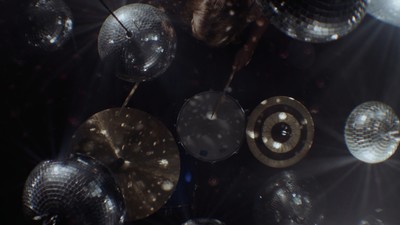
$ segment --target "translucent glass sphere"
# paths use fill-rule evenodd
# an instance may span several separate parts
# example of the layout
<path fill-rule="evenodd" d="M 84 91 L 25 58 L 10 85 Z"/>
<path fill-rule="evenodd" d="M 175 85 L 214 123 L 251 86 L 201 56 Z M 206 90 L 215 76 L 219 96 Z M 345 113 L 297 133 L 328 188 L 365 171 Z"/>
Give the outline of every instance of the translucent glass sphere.
<path fill-rule="evenodd" d="M 33 220 L 41 220 L 45 224 L 57 224 L 59 223 L 73 225 L 83 224 L 92 225 L 115 225 L 124 223 L 125 208 L 123 198 L 121 193 L 108 169 L 106 168 L 89 157 L 79 155 L 68 160 L 56 161 L 44 161 L 38 164 L 31 172 L 26 181 L 23 194 L 23 203 L 25 214 Z"/>
<path fill-rule="evenodd" d="M 126 81 L 135 82 L 146 81 L 154 78 L 165 72 L 175 56 L 176 46 L 176 36 L 175 31 L 169 19 L 165 13 L 158 9 L 150 5 L 137 3 L 124 6 L 116 10 L 114 13 L 122 25 L 111 15 L 106 19 L 101 28 L 98 37 L 98 51 L 101 59 L 108 65 L 112 66 L 118 77 Z"/>
<path fill-rule="evenodd" d="M 291 171 L 284 171 L 269 179 L 262 188 L 258 191 L 254 211 L 256 225 L 320 225 L 324 220 L 325 203 L 319 193 L 321 193 L 319 186 L 314 178 L 310 177 L 303 177 Z"/>
<path fill-rule="evenodd" d="M 397 149 L 399 142 L 397 137 L 400 129 L 399 120 L 394 111 L 391 107 L 383 103 L 374 101 L 366 102 L 358 106 L 352 111 L 347 120 L 345 127 L 345 140 L 349 150 L 353 156 L 362 161 L 369 163 L 378 163 L 384 161 L 394 154 Z"/>
<path fill-rule="evenodd" d="M 384 22 L 391 24 L 395 26 L 400 26 L 400 1 L 396 0 L 368 0 L 368 4 L 367 13 Z"/>
<path fill-rule="evenodd" d="M 333 1 L 329 0 L 260 0 L 260 2 L 263 7 L 265 15 L 269 18 L 270 22 L 279 29 L 291 37 L 300 40 L 310 42 L 325 42 L 335 40 L 347 34 L 357 26 L 366 14 L 367 0 L 337 0 Z"/>
<path fill-rule="evenodd" d="M 27 22 L 26 27 L 25 37 L 29 45 L 46 51 L 52 51 L 58 49 L 71 37 L 73 25 L 72 14 L 67 5 L 61 0 L 35 0 L 30 2 L 24 15 Z"/>

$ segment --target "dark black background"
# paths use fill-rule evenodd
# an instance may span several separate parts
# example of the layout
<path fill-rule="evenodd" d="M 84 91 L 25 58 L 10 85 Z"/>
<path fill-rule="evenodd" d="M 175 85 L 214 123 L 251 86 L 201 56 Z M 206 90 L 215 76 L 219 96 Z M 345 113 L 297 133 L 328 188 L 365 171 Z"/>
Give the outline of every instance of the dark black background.
<path fill-rule="evenodd" d="M 314 177 L 321 186 L 321 194 L 326 197 L 326 224 L 333 225 L 342 224 L 359 225 L 361 220 L 368 217 L 380 218 L 386 224 L 398 224 L 400 217 L 397 212 L 400 207 L 399 186 L 400 165 L 398 152 L 384 163 L 369 166 L 354 159 L 345 147 L 343 133 L 346 118 L 354 107 L 366 101 L 375 100 L 384 102 L 399 112 L 400 85 L 400 28 L 382 23 L 367 15 L 358 28 L 348 35 L 336 41 L 322 44 L 311 44 L 291 39 L 270 25 L 257 48 L 250 64 L 238 73 L 232 82 L 230 94 L 241 104 L 247 115 L 264 99 L 279 95 L 291 96 L 301 102 L 311 111 L 316 127 L 314 143 L 308 155 L 299 163 L 287 169 L 302 172 Z M 0 4 L 0 50 L 2 58 L 0 66 L 1 112 L 0 129 L 3 144 L 1 149 L 2 169 L 0 196 L 2 224 L 31 224 L 22 214 L 21 199 L 24 182 L 32 169 L 39 161 L 56 158 L 68 149 L 70 139 L 75 129 L 91 115 L 104 109 L 120 106 L 133 85 L 104 72 L 97 51 L 97 35 L 102 22 L 109 15 L 96 0 L 71 0 L 66 2 L 71 8 L 75 21 L 74 37 L 61 50 L 45 53 L 29 48 L 23 41 L 20 35 L 24 28 L 21 24 L 21 2 L 2 0 Z M 188 155 L 180 147 L 182 168 L 181 178 L 176 191 L 166 206 L 150 217 L 131 224 L 179 224 L 190 218 L 206 217 L 217 218 L 228 224 L 254 224 L 252 209 L 255 198 L 255 191 L 271 176 L 286 169 L 271 169 L 254 159 L 245 142 L 238 153 L 226 160 L 212 164 L 199 161 Z M 239 46 L 235 45 L 217 49 L 208 47 L 193 38 L 177 25 L 178 45 L 176 57 L 169 69 L 161 76 L 151 81 L 141 84 L 128 106 L 142 110 L 160 119 L 176 137 L 175 124 L 179 110 L 186 99 L 202 91 L 222 89 L 228 77 L 233 57 Z M 109 5 L 115 10 L 125 1 L 115 1 Z"/>

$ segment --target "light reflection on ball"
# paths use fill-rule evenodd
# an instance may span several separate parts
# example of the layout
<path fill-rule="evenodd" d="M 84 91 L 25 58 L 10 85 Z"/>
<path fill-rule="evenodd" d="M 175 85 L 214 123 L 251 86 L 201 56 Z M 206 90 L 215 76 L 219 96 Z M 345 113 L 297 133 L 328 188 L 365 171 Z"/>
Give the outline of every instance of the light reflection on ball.
<path fill-rule="evenodd" d="M 206 218 L 199 218 L 197 219 L 191 219 L 182 224 L 183 225 L 224 225 L 226 224 L 216 219 Z"/>
<path fill-rule="evenodd" d="M 265 15 L 267 16 L 273 25 L 291 37 L 300 40 L 310 42 L 326 42 L 335 40 L 351 32 L 361 21 L 366 13 L 366 0 L 340 0 L 332 1 L 310 0 L 285 0 L 260 0 L 260 2 L 263 7 Z"/>
<path fill-rule="evenodd" d="M 73 22 L 71 10 L 69 8 L 62 0 L 34 0 L 28 4 L 25 13 L 27 23 L 26 26 L 25 37 L 29 45 L 42 50 L 49 51 L 53 51 L 59 49 L 72 35 Z"/>
<path fill-rule="evenodd" d="M 368 4 L 367 13 L 384 22 L 391 24 L 395 26 L 400 26 L 400 1 L 396 0 L 368 0 L 369 2 Z"/>
<path fill-rule="evenodd" d="M 101 59 L 114 70 L 119 78 L 131 82 L 137 82 L 150 80 L 164 73 L 171 63 L 175 56 L 176 46 L 176 36 L 175 31 L 169 19 L 165 13 L 158 9 L 150 5 L 137 3 L 124 6 L 118 9 L 114 13 L 116 16 L 129 32 L 124 29 L 112 15 L 108 16 L 100 30 L 98 38 L 98 51 Z"/>
<path fill-rule="evenodd" d="M 298 224 L 307 225 L 320 225 L 324 220 L 324 198 L 319 195 L 321 193 L 318 185 L 315 179 L 311 177 L 303 177 L 292 171 L 284 171 L 269 179 L 265 185 L 258 191 L 254 209 L 255 221 L 257 225 L 294 225 Z"/>
<path fill-rule="evenodd" d="M 345 128 L 345 140 L 348 148 L 352 155 L 363 162 L 372 163 L 378 163 L 384 161 L 394 154 L 397 149 L 399 142 L 397 137 L 400 128 L 399 124 L 399 120 L 394 111 L 391 107 L 383 103 L 375 101 L 369 101 L 371 102 L 366 102 L 358 106 L 352 111 L 347 120 Z"/>

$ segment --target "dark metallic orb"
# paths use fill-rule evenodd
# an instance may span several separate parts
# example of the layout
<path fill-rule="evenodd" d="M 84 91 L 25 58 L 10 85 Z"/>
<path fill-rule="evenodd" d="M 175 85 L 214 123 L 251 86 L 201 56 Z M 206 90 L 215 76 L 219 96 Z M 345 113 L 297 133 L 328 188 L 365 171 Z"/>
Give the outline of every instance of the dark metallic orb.
<path fill-rule="evenodd" d="M 287 0 L 260 0 L 264 13 L 273 25 L 291 37 L 300 40 L 310 42 L 326 42 L 338 39 L 352 31 L 361 21 L 366 14 L 367 0 Z"/>
<path fill-rule="evenodd" d="M 125 208 L 123 198 L 121 193 L 108 169 L 90 157 L 79 155 L 67 160 L 56 161 L 54 160 L 41 162 L 32 170 L 25 184 L 23 195 L 23 206 L 26 215 L 34 220 L 43 220 L 43 224 L 50 224 L 50 222 L 61 222 L 64 224 L 76 225 L 80 224 L 93 225 L 115 225 L 124 223 Z"/>
<path fill-rule="evenodd" d="M 23 19 L 27 22 L 25 30 L 25 37 L 29 45 L 42 50 L 49 51 L 53 51 L 59 49 L 72 35 L 73 22 L 72 18 L 72 14 L 68 6 L 61 0 L 34 0 L 28 4 L 24 16 L 27 17 Z"/>
<path fill-rule="evenodd" d="M 320 225 L 324 220 L 324 210 L 325 204 L 322 197 L 319 196 L 320 192 L 319 187 L 315 179 L 308 177 L 302 177 L 297 173 L 290 171 L 284 171 L 269 179 L 265 185 L 258 191 L 254 210 L 255 221 L 257 225 Z"/>
<path fill-rule="evenodd" d="M 197 94 L 189 99 L 182 107 L 179 113 L 177 121 L 177 131 L 182 145 L 189 154 L 198 159 L 209 162 L 214 162 L 227 159 L 240 149 L 245 132 L 245 115 L 242 108 L 235 99 L 221 92 L 208 91 Z M 213 112 L 222 95 L 224 95 L 220 105 L 213 116 Z"/>
<path fill-rule="evenodd" d="M 378 163 L 384 161 L 394 154 L 398 147 L 399 141 L 400 121 L 393 109 L 389 106 L 383 103 L 375 101 L 370 101 L 359 105 L 353 110 L 347 119 L 345 129 L 345 140 L 348 148 L 352 155 L 363 162 L 372 163 Z"/>
<path fill-rule="evenodd" d="M 175 56 L 176 48 L 176 36 L 175 31 L 169 19 L 165 13 L 158 9 L 150 5 L 137 3 L 124 6 L 116 10 L 114 13 L 123 26 L 111 15 L 104 22 L 99 33 L 98 40 L 98 51 L 101 59 L 115 70 L 118 78 L 131 82 L 137 82 L 150 80 L 164 73 L 171 63 Z"/>

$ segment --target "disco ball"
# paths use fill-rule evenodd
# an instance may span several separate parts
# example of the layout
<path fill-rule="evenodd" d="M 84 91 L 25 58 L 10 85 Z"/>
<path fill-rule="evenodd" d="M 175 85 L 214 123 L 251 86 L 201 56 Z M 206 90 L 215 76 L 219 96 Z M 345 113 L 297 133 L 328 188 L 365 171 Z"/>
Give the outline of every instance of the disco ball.
<path fill-rule="evenodd" d="M 257 196 L 254 207 L 255 220 L 256 224 L 261 225 L 315 225 L 322 224 L 324 220 L 324 215 L 325 205 L 324 198 L 318 195 L 321 191 L 317 182 L 313 177 L 303 177 L 292 171 L 284 171 L 269 179 L 265 185 L 257 192 Z"/>
<path fill-rule="evenodd" d="M 352 155 L 362 161 L 369 163 L 378 163 L 384 161 L 394 154 L 397 149 L 400 140 L 397 137 L 400 127 L 399 120 L 394 111 L 391 107 L 383 103 L 374 101 L 366 102 L 358 106 L 352 111 L 347 120 L 345 127 L 345 140 L 348 148 Z"/>
<path fill-rule="evenodd" d="M 197 219 L 191 219 L 182 224 L 183 225 L 224 225 L 226 224 L 216 219 L 204 218 L 199 218 Z"/>
<path fill-rule="evenodd" d="M 24 18 L 27 23 L 26 25 L 25 36 L 28 44 L 33 47 L 47 51 L 53 51 L 59 49 L 72 35 L 73 22 L 72 19 L 72 13 L 66 4 L 61 0 L 34 0 L 28 4 L 24 16 L 27 18 Z"/>
<path fill-rule="evenodd" d="M 264 13 L 273 25 L 291 37 L 302 41 L 313 42 L 326 42 L 338 39 L 352 31 L 361 21 L 366 14 L 367 0 L 337 0 L 333 1 L 327 0 L 260 0 Z"/>
<path fill-rule="evenodd" d="M 367 11 L 367 13 L 371 15 L 381 21 L 391 24 L 395 26 L 400 26 L 400 1 L 396 0 L 367 0 L 369 1 Z"/>
<path fill-rule="evenodd" d="M 137 82 L 150 80 L 164 73 L 171 63 L 175 56 L 176 48 L 176 36 L 175 31 L 169 19 L 165 13 L 158 9 L 150 5 L 137 3 L 124 6 L 118 9 L 114 13 L 121 24 L 111 15 L 106 19 L 101 28 L 98 37 L 98 51 L 101 59 L 106 63 L 111 66 L 119 78 L 131 82 Z"/>
<path fill-rule="evenodd" d="M 118 224 L 122 225 L 124 221 L 125 210 L 124 201 L 121 193 L 108 169 L 106 168 L 90 157 L 79 155 L 67 160 L 59 161 L 44 161 L 38 164 L 31 172 L 25 184 L 23 195 L 23 203 L 25 214 L 33 220 L 41 220 L 45 224 L 59 224 L 58 222 L 65 224 L 76 225 L 80 224 L 93 225 L 114 225 Z"/>

